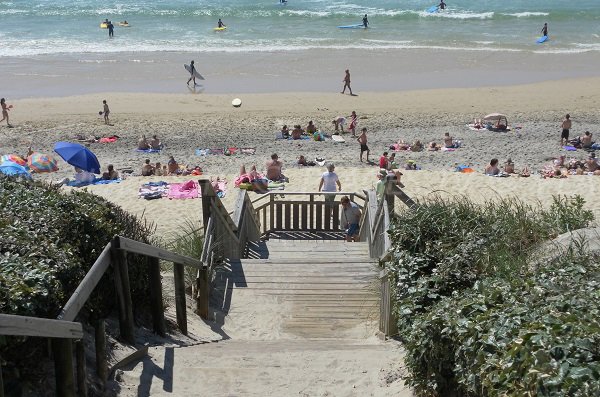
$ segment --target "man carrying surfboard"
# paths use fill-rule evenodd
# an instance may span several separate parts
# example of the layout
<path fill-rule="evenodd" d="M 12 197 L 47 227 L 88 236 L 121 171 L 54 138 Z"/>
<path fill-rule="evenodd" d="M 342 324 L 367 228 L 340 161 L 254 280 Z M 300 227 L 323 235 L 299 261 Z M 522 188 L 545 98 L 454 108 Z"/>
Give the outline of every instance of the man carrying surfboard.
<path fill-rule="evenodd" d="M 541 31 L 543 37 L 544 36 L 548 36 L 548 30 L 547 23 L 544 23 L 544 25 Z"/>
<path fill-rule="evenodd" d="M 439 3 L 438 7 L 440 10 L 444 10 L 445 9 L 447 5 L 446 4 L 443 0 L 441 0 L 440 5 Z"/>
<path fill-rule="evenodd" d="M 364 27 L 365 28 L 367 28 L 369 23 L 367 16 L 367 14 L 365 14 L 362 20 Z"/>
<path fill-rule="evenodd" d="M 188 87 L 190 82 L 191 81 L 193 80 L 194 86 L 196 86 L 195 74 L 196 70 L 195 72 L 194 60 L 193 59 L 190 63 L 190 70 L 189 68 L 190 73 L 190 77 L 187 82 Z"/>

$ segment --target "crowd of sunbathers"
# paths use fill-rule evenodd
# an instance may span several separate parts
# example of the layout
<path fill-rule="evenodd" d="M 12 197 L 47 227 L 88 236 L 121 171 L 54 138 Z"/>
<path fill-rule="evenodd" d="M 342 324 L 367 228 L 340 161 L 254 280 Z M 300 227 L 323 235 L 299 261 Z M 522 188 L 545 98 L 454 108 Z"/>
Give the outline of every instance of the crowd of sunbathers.
<path fill-rule="evenodd" d="M 152 165 L 150 159 L 146 159 L 141 169 L 141 176 L 161 176 L 192 175 L 202 175 L 202 169 L 198 166 L 182 166 L 177 163 L 173 156 L 169 156 L 168 164 L 162 165 L 159 161 Z"/>
<path fill-rule="evenodd" d="M 445 133 L 443 140 L 443 144 L 438 143 L 433 141 L 428 144 L 426 148 L 424 144 L 420 140 L 416 140 L 411 144 L 407 143 L 403 140 L 400 140 L 396 143 L 390 145 L 389 149 L 396 151 L 406 151 L 419 152 L 425 150 L 431 151 L 446 150 L 453 150 L 461 147 L 461 141 L 453 138 L 449 133 Z"/>
<path fill-rule="evenodd" d="M 290 130 L 287 125 L 284 125 L 278 135 L 282 139 L 290 139 L 294 140 L 307 139 L 313 139 L 316 141 L 321 141 L 325 139 L 325 136 L 317 129 L 312 120 L 308 122 L 308 125 L 304 129 L 299 125 L 294 125 L 293 129 Z"/>

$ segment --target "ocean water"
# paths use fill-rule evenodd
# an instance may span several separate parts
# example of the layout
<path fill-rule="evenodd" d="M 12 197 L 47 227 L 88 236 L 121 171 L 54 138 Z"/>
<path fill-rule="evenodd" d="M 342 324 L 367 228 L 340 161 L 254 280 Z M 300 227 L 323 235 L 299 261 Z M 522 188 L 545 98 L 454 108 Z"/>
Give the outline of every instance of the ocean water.
<path fill-rule="evenodd" d="M 318 48 L 356 50 L 422 48 L 455 50 L 567 53 L 600 52 L 600 0 L 467 0 L 447 1 L 449 9 L 439 13 L 427 13 L 427 9 L 437 2 L 430 0 L 289 0 L 287 5 L 279 5 L 277 0 L 119 0 L 0 0 L 0 56 L 30 57 L 45 54 L 66 54 L 170 51 L 199 53 L 222 52 L 257 52 L 294 51 Z M 371 29 L 338 29 L 337 25 L 360 24 L 363 14 L 368 14 Z M 535 43 L 544 22 L 549 23 L 550 41 L 542 45 Z M 98 28 L 104 17 L 115 23 L 115 37 L 109 40 L 107 30 Z M 224 32 L 213 32 L 219 17 L 229 28 Z M 116 26 L 121 20 L 127 20 L 131 26 L 127 28 Z"/>

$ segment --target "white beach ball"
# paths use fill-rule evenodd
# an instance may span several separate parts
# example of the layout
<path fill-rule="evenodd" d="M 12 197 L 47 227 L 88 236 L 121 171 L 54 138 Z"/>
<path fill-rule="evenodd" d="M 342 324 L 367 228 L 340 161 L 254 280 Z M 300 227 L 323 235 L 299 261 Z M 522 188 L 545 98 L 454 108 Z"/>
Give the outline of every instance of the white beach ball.
<path fill-rule="evenodd" d="M 240 107 L 242 103 L 241 99 L 237 98 L 236 98 L 232 101 L 232 105 L 235 107 Z"/>

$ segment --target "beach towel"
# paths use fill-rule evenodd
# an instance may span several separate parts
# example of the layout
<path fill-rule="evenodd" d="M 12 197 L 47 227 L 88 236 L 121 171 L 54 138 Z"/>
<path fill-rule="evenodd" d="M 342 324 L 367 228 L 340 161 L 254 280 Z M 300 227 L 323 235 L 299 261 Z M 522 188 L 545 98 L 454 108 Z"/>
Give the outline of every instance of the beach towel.
<path fill-rule="evenodd" d="M 66 186 L 76 187 L 80 187 L 92 185 L 104 185 L 109 184 L 118 183 L 122 182 L 120 178 L 115 180 L 104 180 L 100 178 L 95 178 L 93 182 L 79 182 L 74 180 L 67 182 Z"/>
<path fill-rule="evenodd" d="M 195 181 L 190 180 L 190 181 L 183 183 L 174 183 L 170 184 L 167 196 L 170 199 L 193 199 L 199 197 L 198 186 Z"/>
<path fill-rule="evenodd" d="M 208 154 L 213 155 L 220 155 L 224 154 L 224 149 L 222 148 L 209 148 L 208 150 Z"/>
<path fill-rule="evenodd" d="M 439 150 L 446 152 L 452 152 L 456 150 L 456 148 L 451 148 L 443 147 Z"/>
<path fill-rule="evenodd" d="M 159 149 L 136 149 L 136 152 L 147 153 L 159 153 L 162 151 Z"/>
<path fill-rule="evenodd" d="M 157 182 L 150 182 L 142 184 L 138 192 L 138 196 L 148 200 L 157 199 L 161 198 L 168 193 L 169 189 L 169 184 L 163 181 Z"/>
<path fill-rule="evenodd" d="M 310 136 L 303 135 L 299 138 L 301 139 L 294 139 L 291 137 L 287 138 L 287 140 L 310 140 L 313 138 Z"/>
<path fill-rule="evenodd" d="M 577 149 L 573 146 L 563 146 L 563 150 L 564 149 L 568 151 L 576 151 Z"/>
<path fill-rule="evenodd" d="M 256 150 L 256 148 L 251 148 L 247 147 L 249 148 L 240 148 L 241 153 L 244 154 L 252 155 L 255 154 Z"/>
<path fill-rule="evenodd" d="M 106 137 L 100 138 L 99 143 L 113 143 L 117 141 L 118 137 L 116 136 L 109 136 L 111 137 Z"/>

